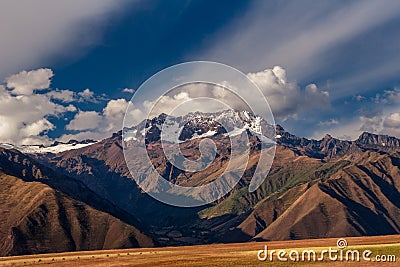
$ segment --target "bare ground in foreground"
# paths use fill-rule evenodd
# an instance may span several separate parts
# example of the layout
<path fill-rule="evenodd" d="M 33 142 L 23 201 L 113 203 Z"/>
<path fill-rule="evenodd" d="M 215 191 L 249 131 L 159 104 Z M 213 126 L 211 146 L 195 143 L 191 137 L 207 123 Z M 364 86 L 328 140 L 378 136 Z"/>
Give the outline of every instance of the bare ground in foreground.
<path fill-rule="evenodd" d="M 269 250 L 284 249 L 288 252 L 294 248 L 299 248 L 300 252 L 305 249 L 313 249 L 317 252 L 330 247 L 336 249 L 336 238 L 292 241 L 260 242 L 225 244 L 218 244 L 182 247 L 171 247 L 91 251 L 50 254 L 22 256 L 6 257 L 0 258 L 0 266 L 120 266 L 310 266 L 389 266 L 398 266 L 400 259 L 400 235 L 395 235 L 391 236 L 357 237 L 346 238 L 349 246 L 348 249 L 358 249 L 361 251 L 368 249 L 373 252 L 371 258 L 377 255 L 395 255 L 398 262 L 367 262 L 363 261 L 359 262 L 330 262 L 326 256 L 324 261 L 314 262 L 303 261 L 297 262 L 278 262 L 276 256 L 272 262 L 269 260 L 262 262 L 257 259 L 257 252 L 262 249 L 267 245 Z"/>

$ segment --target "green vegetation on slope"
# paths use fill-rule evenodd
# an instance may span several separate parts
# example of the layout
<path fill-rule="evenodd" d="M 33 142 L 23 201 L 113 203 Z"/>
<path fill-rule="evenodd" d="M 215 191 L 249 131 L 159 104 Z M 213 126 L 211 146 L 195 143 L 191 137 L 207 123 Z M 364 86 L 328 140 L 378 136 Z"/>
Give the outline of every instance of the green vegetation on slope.
<path fill-rule="evenodd" d="M 203 210 L 199 214 L 200 218 L 209 218 L 218 217 L 227 214 L 233 214 L 237 215 L 242 214 L 250 210 L 258 203 L 274 194 L 281 195 L 289 189 L 299 185 L 321 179 L 326 179 L 339 170 L 350 164 L 350 161 L 343 161 L 326 163 L 313 161 L 311 162 L 295 161 L 273 170 L 261 186 L 255 192 L 250 193 L 247 186 L 239 189 L 235 191 L 229 196 L 221 202 L 214 206 Z"/>

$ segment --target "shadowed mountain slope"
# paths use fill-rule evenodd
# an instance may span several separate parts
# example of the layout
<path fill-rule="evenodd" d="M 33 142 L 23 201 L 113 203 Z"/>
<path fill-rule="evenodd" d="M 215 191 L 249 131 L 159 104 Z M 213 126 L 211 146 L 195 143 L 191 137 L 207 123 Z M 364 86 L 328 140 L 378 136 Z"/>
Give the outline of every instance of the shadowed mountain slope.
<path fill-rule="evenodd" d="M 122 209 L 134 215 L 149 226 L 151 236 L 162 245 L 181 245 L 220 242 L 234 242 L 265 239 L 266 240 L 299 239 L 322 237 L 371 235 L 399 233 L 400 215 L 399 208 L 399 138 L 364 133 L 355 141 L 340 140 L 327 135 L 322 140 L 313 140 L 297 137 L 287 132 L 280 126 L 276 126 L 276 156 L 270 172 L 263 184 L 254 193 L 249 193 L 248 187 L 257 162 L 261 142 L 257 133 L 261 126 L 269 130 L 268 125 L 250 116 L 240 133 L 248 133 L 252 149 L 245 174 L 233 191 L 223 198 L 206 206 L 195 208 L 182 208 L 174 207 L 158 202 L 141 191 L 130 176 L 123 155 L 121 131 L 111 137 L 86 147 L 55 154 L 36 155 L 38 160 L 58 173 L 70 176 L 82 182 L 92 190 Z M 156 131 L 165 120 L 164 116 L 143 122 L 150 133 L 148 138 L 138 131 L 130 137 L 133 147 L 138 139 L 146 139 L 149 155 L 158 171 L 169 181 L 182 185 L 197 185 L 214 180 L 229 161 L 229 149 L 225 134 L 213 120 L 192 117 L 206 115 L 197 113 L 190 115 L 191 122 L 181 139 L 179 144 L 183 154 L 195 158 L 199 154 L 198 145 L 205 135 L 215 142 L 218 149 L 214 162 L 205 170 L 199 173 L 190 173 L 177 169 L 168 162 L 163 154 L 159 139 L 160 133 Z M 235 124 L 237 113 L 220 114 L 214 116 L 220 116 L 237 132 Z M 136 159 L 137 169 L 142 168 L 140 159 Z"/>
<path fill-rule="evenodd" d="M 0 149 L 0 255 L 12 255 L 71 251 L 153 246 L 152 240 L 136 227 L 141 225 L 134 217 L 121 210 L 109 202 L 100 197 L 82 183 L 71 178 L 55 173 L 51 170 L 39 164 L 34 160 L 14 150 Z"/>

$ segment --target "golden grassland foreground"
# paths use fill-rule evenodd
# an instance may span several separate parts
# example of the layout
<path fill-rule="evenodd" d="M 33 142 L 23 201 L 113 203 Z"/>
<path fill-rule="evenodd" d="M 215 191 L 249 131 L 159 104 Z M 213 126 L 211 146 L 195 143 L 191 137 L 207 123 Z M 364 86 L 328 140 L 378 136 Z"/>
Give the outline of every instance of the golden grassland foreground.
<path fill-rule="evenodd" d="M 288 241 L 260 242 L 225 244 L 216 244 L 195 246 L 130 249 L 75 252 L 51 254 L 7 257 L 0 258 L 0 266 L 310 266 L 399 266 L 400 252 L 400 235 L 394 235 L 390 236 L 358 237 L 346 238 L 348 245 L 347 249 L 372 250 L 371 258 L 377 255 L 395 255 L 398 262 L 376 262 L 372 261 L 368 262 L 362 261 L 358 262 L 330 261 L 326 258 L 324 261 L 314 262 L 303 261 L 295 262 L 279 262 L 275 256 L 272 262 L 268 260 L 262 262 L 258 260 L 257 253 L 267 245 L 269 250 L 285 249 L 287 251 L 294 249 L 301 251 L 307 249 L 312 249 L 317 252 L 330 247 L 337 249 L 336 244 L 337 238 Z"/>

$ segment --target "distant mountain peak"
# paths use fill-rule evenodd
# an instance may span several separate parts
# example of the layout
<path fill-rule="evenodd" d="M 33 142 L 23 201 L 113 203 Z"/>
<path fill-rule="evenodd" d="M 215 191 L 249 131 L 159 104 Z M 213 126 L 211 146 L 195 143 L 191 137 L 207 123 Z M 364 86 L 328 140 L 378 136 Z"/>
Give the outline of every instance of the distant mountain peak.
<path fill-rule="evenodd" d="M 334 138 L 329 134 L 325 134 L 325 137 L 324 135 L 323 140 L 329 140 Z"/>
<path fill-rule="evenodd" d="M 52 153 L 54 154 L 62 152 L 69 150 L 76 149 L 91 145 L 97 142 L 97 141 L 91 139 L 87 139 L 85 140 L 80 141 L 74 140 L 70 140 L 67 142 L 56 141 L 52 144 L 48 146 L 40 145 L 26 145 L 18 146 L 10 144 L 0 144 L 0 148 L 1 147 L 8 149 L 15 149 L 23 153 L 30 154 L 39 154 Z"/>
<path fill-rule="evenodd" d="M 359 144 L 362 144 L 371 147 L 388 147 L 398 149 L 400 148 L 400 139 L 397 138 L 392 136 L 386 135 L 382 135 L 374 134 L 366 132 L 363 132 L 355 142 Z"/>
<path fill-rule="evenodd" d="M 72 140 L 66 141 L 68 142 L 56 141 L 48 147 L 53 147 L 59 145 L 66 145 L 71 144 L 69 145 L 84 144 L 89 144 L 97 142 L 96 140 L 91 139 L 87 139 L 79 141 L 74 139 L 70 139 Z"/>
<path fill-rule="evenodd" d="M 285 132 L 285 130 L 281 125 L 277 124 L 276 123 L 275 127 L 277 134 L 279 133 L 280 134 L 284 132 Z"/>
<path fill-rule="evenodd" d="M 162 129 L 164 132 L 164 140 L 174 142 L 171 138 L 179 133 L 178 140 L 181 142 L 191 139 L 223 134 L 228 134 L 232 136 L 239 134 L 246 131 L 256 135 L 263 135 L 271 138 L 275 137 L 275 133 L 274 126 L 265 121 L 262 117 L 255 115 L 248 111 L 224 110 L 213 113 L 206 113 L 198 111 L 189 113 L 181 116 L 168 116 L 163 113 L 151 119 L 146 120 L 133 127 L 124 129 L 125 138 L 125 142 L 141 140 L 145 137 L 147 143 L 152 142 L 156 142 L 160 140 Z M 141 130 L 145 127 L 145 131 Z"/>

